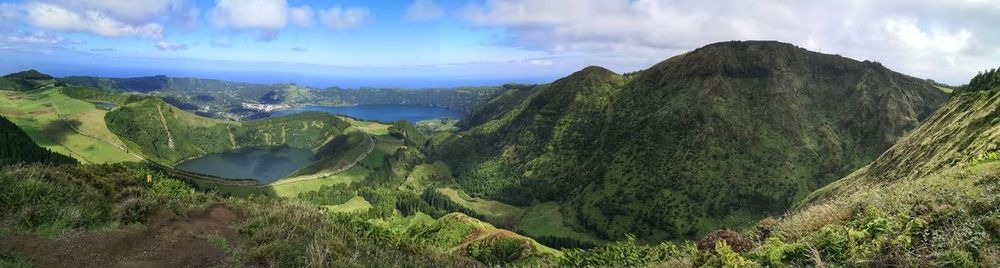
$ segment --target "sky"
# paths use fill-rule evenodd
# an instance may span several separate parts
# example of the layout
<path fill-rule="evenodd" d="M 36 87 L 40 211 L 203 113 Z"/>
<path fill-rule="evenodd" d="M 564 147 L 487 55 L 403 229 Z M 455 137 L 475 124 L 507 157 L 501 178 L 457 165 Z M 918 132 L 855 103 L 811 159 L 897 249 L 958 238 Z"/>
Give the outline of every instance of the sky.
<path fill-rule="evenodd" d="M 838 54 L 859 60 L 873 60 L 902 73 L 956 85 L 965 83 L 979 71 L 1000 66 L 1000 0 L 852 0 L 836 1 L 742 0 L 722 1 L 700 0 L 361 0 L 346 1 L 248 0 L 0 0 L 0 73 L 34 69 L 57 76 L 82 75 L 129 77 L 161 74 L 267 83 L 293 82 L 314 87 L 437 87 L 494 85 L 511 82 L 546 83 L 590 65 L 599 65 L 621 73 L 641 70 L 670 57 L 715 42 L 734 40 L 778 40 L 823 53 Z"/>

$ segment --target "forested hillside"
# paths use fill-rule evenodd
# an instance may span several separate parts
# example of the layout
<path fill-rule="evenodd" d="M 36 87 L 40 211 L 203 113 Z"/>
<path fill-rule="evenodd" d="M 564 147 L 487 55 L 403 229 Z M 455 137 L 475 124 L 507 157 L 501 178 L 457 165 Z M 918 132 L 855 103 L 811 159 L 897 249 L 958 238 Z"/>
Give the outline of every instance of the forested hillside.
<path fill-rule="evenodd" d="M 52 84 L 56 82 L 54 78 L 48 75 L 39 72 L 35 70 L 29 70 L 10 74 L 0 77 L 0 89 L 15 91 L 26 91 L 35 89 L 45 85 Z"/>
<path fill-rule="evenodd" d="M 741 256 L 760 265 L 822 266 L 925 267 L 992 267 L 1000 265 L 1000 159 L 997 144 L 1000 127 L 997 103 L 1000 99 L 1000 80 L 989 80 L 996 72 L 990 71 L 977 76 L 972 80 L 976 90 L 957 92 L 933 115 L 870 164 L 812 194 L 789 214 L 779 219 L 763 221 L 740 237 L 758 241 Z"/>
<path fill-rule="evenodd" d="M 76 160 L 67 156 L 56 153 L 44 148 L 37 146 L 26 133 L 13 123 L 4 117 L 0 116 L 0 144 L 4 144 L 0 148 L 0 166 L 22 163 L 26 164 L 31 163 L 46 163 L 53 164 L 76 163 Z"/>
<path fill-rule="evenodd" d="M 819 54 L 781 42 L 719 42 L 666 60 L 646 70 L 624 76 L 599 67 L 590 67 L 547 85 L 507 90 L 469 115 L 459 136 L 436 137 L 432 157 L 450 163 L 459 184 L 474 195 L 524 206 L 536 200 L 554 200 L 562 203 L 562 211 L 576 227 L 607 238 L 620 239 L 629 233 L 650 241 L 698 237 L 720 227 L 747 226 L 768 215 L 781 215 L 794 201 L 868 163 L 933 112 L 948 96 L 923 80 L 892 72 L 876 62 L 860 62 L 835 55 Z"/>

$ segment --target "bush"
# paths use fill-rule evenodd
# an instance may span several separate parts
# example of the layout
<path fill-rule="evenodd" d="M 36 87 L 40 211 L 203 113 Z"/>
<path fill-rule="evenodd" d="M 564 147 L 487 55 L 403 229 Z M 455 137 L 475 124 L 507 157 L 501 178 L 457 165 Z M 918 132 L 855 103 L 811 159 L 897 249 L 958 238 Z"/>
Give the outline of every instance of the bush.
<path fill-rule="evenodd" d="M 526 250 L 530 250 L 530 245 L 526 245 L 527 241 L 513 238 L 500 238 L 496 239 L 487 239 L 476 241 L 470 244 L 466 251 L 469 257 L 487 264 L 496 265 L 515 261 L 527 255 Z"/>
<path fill-rule="evenodd" d="M 634 236 L 628 235 L 625 240 L 620 241 L 603 246 L 587 250 L 577 249 L 571 249 L 564 251 L 564 255 L 559 260 L 559 265 L 573 267 L 630 267 L 647 266 L 654 263 L 663 262 L 680 258 L 694 256 L 697 250 L 693 245 L 687 245 L 680 247 L 667 243 L 663 243 L 655 245 L 640 245 Z"/>
<path fill-rule="evenodd" d="M 739 233 L 728 229 L 721 229 L 709 233 L 701 240 L 697 244 L 699 250 L 712 250 L 716 248 L 719 241 L 724 241 L 728 247 L 737 252 L 744 252 L 749 250 L 754 246 L 752 241 L 746 238 Z"/>

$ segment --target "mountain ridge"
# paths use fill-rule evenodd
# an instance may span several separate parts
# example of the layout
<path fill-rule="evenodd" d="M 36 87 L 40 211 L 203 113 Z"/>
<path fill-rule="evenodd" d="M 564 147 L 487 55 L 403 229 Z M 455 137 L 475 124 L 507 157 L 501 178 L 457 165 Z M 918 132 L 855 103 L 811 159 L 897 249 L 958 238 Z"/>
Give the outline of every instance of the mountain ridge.
<path fill-rule="evenodd" d="M 530 94 L 514 92 L 502 93 L 492 104 L 509 108 L 503 113 L 485 106 L 469 115 L 481 124 L 464 126 L 460 137 L 442 141 L 437 159 L 451 159 L 459 182 L 479 196 L 524 204 L 533 199 L 558 200 L 564 205 L 562 212 L 576 219 L 577 228 L 593 231 L 605 237 L 620 238 L 631 232 L 654 241 L 694 237 L 723 226 L 744 226 L 768 214 L 780 214 L 795 200 L 869 162 L 944 102 L 946 94 L 919 79 L 893 72 L 874 62 L 861 62 L 834 55 L 815 53 L 786 43 L 753 41 L 715 43 L 663 61 L 647 69 L 623 77 L 591 66 L 547 85 L 536 86 Z M 505 195 L 520 192 L 529 197 L 513 198 Z M 491 189 L 474 186 L 485 183 L 493 185 Z"/>

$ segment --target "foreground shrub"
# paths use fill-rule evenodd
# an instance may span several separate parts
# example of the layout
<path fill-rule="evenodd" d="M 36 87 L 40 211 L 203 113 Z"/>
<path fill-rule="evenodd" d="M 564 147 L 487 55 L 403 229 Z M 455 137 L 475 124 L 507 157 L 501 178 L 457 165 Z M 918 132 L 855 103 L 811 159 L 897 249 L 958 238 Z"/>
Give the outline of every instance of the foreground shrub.
<path fill-rule="evenodd" d="M 721 241 L 724 241 L 728 247 L 737 252 L 744 252 L 749 250 L 754 246 L 752 241 L 737 232 L 727 229 L 722 229 L 720 230 L 712 231 L 699 241 L 697 245 L 699 250 L 711 250 L 717 248 L 717 244 Z"/>

